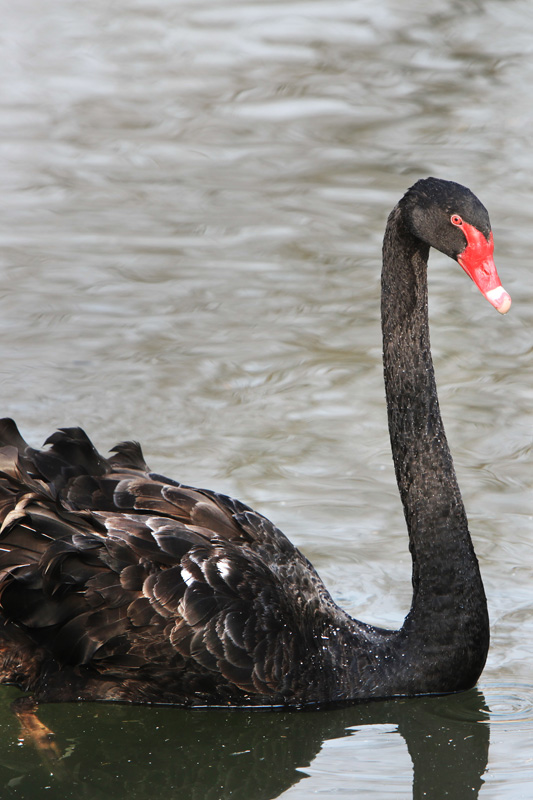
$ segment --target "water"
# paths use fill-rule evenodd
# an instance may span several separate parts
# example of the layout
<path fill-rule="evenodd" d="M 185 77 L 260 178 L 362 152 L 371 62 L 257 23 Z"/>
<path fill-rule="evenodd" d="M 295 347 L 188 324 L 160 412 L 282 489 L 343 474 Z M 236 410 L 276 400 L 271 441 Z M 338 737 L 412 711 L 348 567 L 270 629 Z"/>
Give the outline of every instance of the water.
<path fill-rule="evenodd" d="M 1 406 L 35 445 L 60 425 L 82 424 L 103 451 L 122 438 L 140 439 L 150 466 L 183 481 L 236 495 L 274 520 L 309 555 L 338 601 L 364 621 L 399 626 L 410 601 L 410 561 L 388 446 L 380 360 L 379 269 L 381 239 L 387 213 L 410 184 L 429 173 L 472 187 L 491 212 L 500 277 L 515 301 L 509 316 L 500 319 L 452 262 L 434 253 L 430 271 L 432 343 L 443 414 L 484 577 L 492 622 L 492 648 L 478 690 L 455 697 L 390 702 L 302 715 L 233 713 L 94 706 L 43 707 L 42 714 L 66 756 L 53 777 L 28 744 L 22 745 L 7 708 L 17 691 L 1 689 L 0 783 L 6 797 L 53 797 L 168 797 L 188 795 L 208 798 L 333 796 L 525 798 L 531 796 L 533 729 L 533 623 L 531 453 L 531 372 L 533 299 L 529 259 L 532 218 L 531 104 L 533 11 L 526 1 L 424 4 L 415 0 L 252 2 L 154 0 L 80 3 L 58 0 L 52 6 L 25 0 L 3 8 L 0 44 L 4 74 L 0 89 L 0 256 Z"/>

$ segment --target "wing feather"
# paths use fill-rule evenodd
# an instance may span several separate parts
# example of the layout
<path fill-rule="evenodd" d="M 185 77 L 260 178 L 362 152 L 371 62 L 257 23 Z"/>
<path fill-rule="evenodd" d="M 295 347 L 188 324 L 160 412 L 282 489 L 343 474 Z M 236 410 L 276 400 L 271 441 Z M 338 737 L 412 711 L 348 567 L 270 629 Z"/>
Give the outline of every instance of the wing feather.
<path fill-rule="evenodd" d="M 306 628 L 304 594 L 318 584 L 324 616 L 335 607 L 309 563 L 272 523 L 240 502 L 219 494 L 184 486 L 149 471 L 138 443 L 120 443 L 109 460 L 99 455 L 81 428 L 65 428 L 49 437 L 46 450 L 34 450 L 26 444 L 11 421 L 0 421 L 0 604 L 5 624 L 21 629 L 40 654 L 41 663 L 18 682 L 44 697 L 53 696 L 45 681 L 51 663 L 78 671 L 72 674 L 73 695 L 173 702 L 207 702 L 225 697 L 232 702 L 267 702 L 290 697 L 295 683 L 294 668 L 314 645 Z M 318 614 L 315 606 L 308 615 Z"/>

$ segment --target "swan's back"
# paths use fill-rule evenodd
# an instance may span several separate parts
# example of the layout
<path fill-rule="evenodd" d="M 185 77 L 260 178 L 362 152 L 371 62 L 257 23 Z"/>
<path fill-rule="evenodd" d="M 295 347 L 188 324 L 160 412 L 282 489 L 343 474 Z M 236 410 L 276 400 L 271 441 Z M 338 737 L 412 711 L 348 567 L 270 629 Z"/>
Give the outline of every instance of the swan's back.
<path fill-rule="evenodd" d="M 11 420 L 0 421 L 0 603 L 4 621 L 0 680 L 16 682 L 45 700 L 101 699 L 188 704 L 266 704 L 314 702 L 335 698 L 348 691 L 335 664 L 345 647 L 340 631 L 352 622 L 333 602 L 310 563 L 270 521 L 241 503 L 226 496 L 181 485 L 149 471 L 137 443 L 120 443 L 109 460 L 99 455 L 81 428 L 64 429 L 51 436 L 44 451 L 29 448 Z"/>

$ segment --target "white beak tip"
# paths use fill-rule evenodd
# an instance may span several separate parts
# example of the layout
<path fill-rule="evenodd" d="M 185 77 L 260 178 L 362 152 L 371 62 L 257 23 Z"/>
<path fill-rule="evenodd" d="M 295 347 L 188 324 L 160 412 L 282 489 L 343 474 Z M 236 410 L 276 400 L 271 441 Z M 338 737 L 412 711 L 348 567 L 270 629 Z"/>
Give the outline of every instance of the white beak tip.
<path fill-rule="evenodd" d="M 505 291 L 501 285 L 493 289 L 492 289 L 485 294 L 486 299 L 494 306 L 499 313 L 506 314 L 509 310 L 512 303 L 510 295 Z"/>

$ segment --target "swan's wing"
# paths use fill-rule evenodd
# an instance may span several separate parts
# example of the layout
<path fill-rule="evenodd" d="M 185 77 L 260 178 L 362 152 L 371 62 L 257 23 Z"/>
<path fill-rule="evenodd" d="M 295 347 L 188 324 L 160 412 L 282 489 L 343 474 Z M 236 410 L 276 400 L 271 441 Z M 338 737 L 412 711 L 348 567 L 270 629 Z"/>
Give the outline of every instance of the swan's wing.
<path fill-rule="evenodd" d="M 4 618 L 25 632 L 57 664 L 84 670 L 109 684 L 108 696 L 124 699 L 182 702 L 245 701 L 245 696 L 281 702 L 305 691 L 306 664 L 321 645 L 320 631 L 331 624 L 336 608 L 308 562 L 270 522 L 236 501 L 214 493 L 190 489 L 147 472 L 138 446 L 123 444 L 110 462 L 100 457 L 79 431 L 56 434 L 48 451 L 23 450 L 21 458 L 14 457 L 22 443 L 11 441 L 1 455 L 0 508 L 3 520 L 0 548 L 0 597 Z"/>
<path fill-rule="evenodd" d="M 283 534 L 264 517 L 237 500 L 212 491 L 190 487 L 150 471 L 145 462 L 139 444 L 125 441 L 113 448 L 115 454 L 107 460 L 97 452 L 84 432 L 78 428 L 63 429 L 50 436 L 46 443 L 50 447 L 42 450 L 33 449 L 24 441 L 12 419 L 0 420 L 0 482 L 4 489 L 4 501 L 0 496 L 0 521 L 13 507 L 13 499 L 33 494 L 55 501 L 56 507 L 65 519 L 72 511 L 80 522 L 94 512 L 138 513 L 166 517 L 193 528 L 201 528 L 203 534 L 262 549 L 264 558 L 271 557 L 283 563 L 287 556 L 293 557 L 296 550 Z"/>
<path fill-rule="evenodd" d="M 245 702 L 244 695 L 255 696 L 249 702 L 287 701 L 304 687 L 297 676 L 313 652 L 319 602 L 307 603 L 303 594 L 277 576 L 252 550 L 212 537 L 167 518 L 99 512 L 93 516 L 108 532 L 81 530 L 71 521 L 53 519 L 48 508 L 35 499 L 2 531 L 0 566 L 5 575 L 0 585 L 0 602 L 4 619 L 17 624 L 46 655 L 42 657 L 62 666 L 83 668 L 110 682 L 110 698 L 175 702 Z"/>

